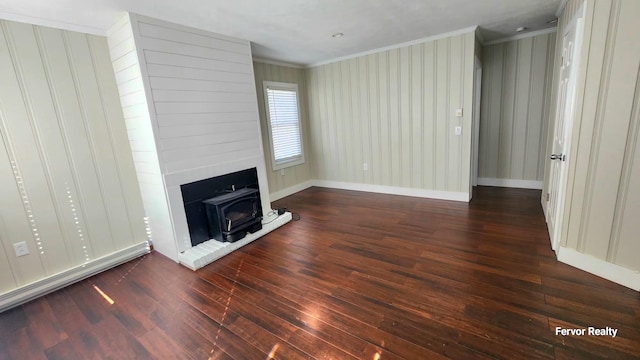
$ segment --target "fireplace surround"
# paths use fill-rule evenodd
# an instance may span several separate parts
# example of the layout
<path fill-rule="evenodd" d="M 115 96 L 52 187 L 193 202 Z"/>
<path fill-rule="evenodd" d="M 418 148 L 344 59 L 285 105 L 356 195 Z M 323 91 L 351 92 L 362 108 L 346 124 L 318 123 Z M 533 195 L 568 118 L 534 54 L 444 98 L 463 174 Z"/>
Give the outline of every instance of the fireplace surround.
<path fill-rule="evenodd" d="M 149 223 L 148 235 L 153 236 L 154 250 L 195 270 L 274 230 L 292 219 L 288 214 L 272 218 L 271 212 L 265 160 L 260 127 L 250 45 L 249 41 L 171 23 L 127 12 L 108 32 L 108 43 L 144 207 Z M 250 188 L 258 190 L 258 207 L 267 218 L 260 229 L 235 242 L 222 242 L 210 239 L 206 211 L 202 201 L 235 189 Z M 234 181 L 207 194 L 196 194 L 182 185 L 194 183 L 205 184 L 212 178 L 246 169 L 258 170 L 250 185 Z M 193 220 L 187 221 L 187 214 L 193 211 L 204 226 L 194 226 Z M 199 236 L 206 241 L 194 245 L 191 238 Z"/>
<path fill-rule="evenodd" d="M 261 229 L 262 211 L 257 171 L 256 167 L 181 185 L 181 189 L 187 223 L 192 247 L 211 239 L 226 242 L 232 242 L 242 239 L 247 232 L 252 233 Z"/>

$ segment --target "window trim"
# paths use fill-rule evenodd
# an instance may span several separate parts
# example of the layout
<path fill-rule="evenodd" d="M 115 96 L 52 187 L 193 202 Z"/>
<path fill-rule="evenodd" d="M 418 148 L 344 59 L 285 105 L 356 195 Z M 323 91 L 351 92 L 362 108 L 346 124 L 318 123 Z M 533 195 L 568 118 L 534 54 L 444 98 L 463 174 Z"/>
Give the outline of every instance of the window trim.
<path fill-rule="evenodd" d="M 266 119 L 269 138 L 268 137 L 271 153 L 271 160 L 273 171 L 280 170 L 294 166 L 300 165 L 305 163 L 303 127 L 302 118 L 302 114 L 300 110 L 300 103 L 299 88 L 297 83 L 291 83 L 268 81 L 263 81 L 264 108 Z M 288 160 L 277 162 L 275 158 L 275 153 L 273 141 L 273 136 L 269 105 L 268 88 L 280 90 L 295 91 L 298 117 L 298 127 L 300 138 L 301 151 L 299 156 L 288 158 Z"/>

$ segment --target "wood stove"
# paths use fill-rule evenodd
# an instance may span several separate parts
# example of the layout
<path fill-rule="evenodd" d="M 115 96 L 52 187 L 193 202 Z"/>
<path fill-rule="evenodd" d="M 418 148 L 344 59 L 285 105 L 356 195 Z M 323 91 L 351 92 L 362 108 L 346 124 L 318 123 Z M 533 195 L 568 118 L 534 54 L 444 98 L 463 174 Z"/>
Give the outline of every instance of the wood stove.
<path fill-rule="evenodd" d="M 244 238 L 247 232 L 252 233 L 262 229 L 262 214 L 259 197 L 257 196 L 258 190 L 247 188 L 246 188 L 214 197 L 203 201 L 207 216 L 209 228 L 209 234 L 212 239 L 228 242 L 233 242 Z"/>
<path fill-rule="evenodd" d="M 181 190 L 192 247 L 211 239 L 228 242 L 240 240 L 249 232 L 255 232 L 261 229 L 261 221 L 263 216 L 256 168 L 252 168 L 181 185 Z"/>

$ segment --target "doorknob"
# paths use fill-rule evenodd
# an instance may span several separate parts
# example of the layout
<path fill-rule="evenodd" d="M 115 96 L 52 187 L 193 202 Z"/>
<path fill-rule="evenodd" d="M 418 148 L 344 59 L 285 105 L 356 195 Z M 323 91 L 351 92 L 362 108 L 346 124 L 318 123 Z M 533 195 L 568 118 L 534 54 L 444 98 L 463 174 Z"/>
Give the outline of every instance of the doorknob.
<path fill-rule="evenodd" d="M 550 157 L 551 160 L 558 160 L 565 161 L 566 157 L 564 154 L 552 154 Z"/>

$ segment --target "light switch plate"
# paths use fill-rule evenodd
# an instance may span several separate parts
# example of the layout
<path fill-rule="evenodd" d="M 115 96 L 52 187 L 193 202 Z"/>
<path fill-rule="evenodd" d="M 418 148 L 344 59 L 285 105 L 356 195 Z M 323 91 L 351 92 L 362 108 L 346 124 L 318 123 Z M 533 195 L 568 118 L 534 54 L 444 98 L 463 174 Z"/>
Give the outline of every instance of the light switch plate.
<path fill-rule="evenodd" d="M 462 127 L 460 126 L 456 126 L 455 129 L 455 134 L 456 136 L 460 136 L 462 132 Z"/>
<path fill-rule="evenodd" d="M 458 108 L 455 113 L 456 117 L 462 117 L 463 115 L 463 110 L 462 108 Z"/>
<path fill-rule="evenodd" d="M 16 256 L 17 257 L 28 255 L 29 253 L 28 247 L 26 242 L 22 241 L 24 242 L 14 243 L 13 245 Z"/>

